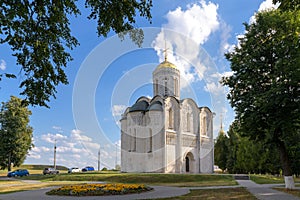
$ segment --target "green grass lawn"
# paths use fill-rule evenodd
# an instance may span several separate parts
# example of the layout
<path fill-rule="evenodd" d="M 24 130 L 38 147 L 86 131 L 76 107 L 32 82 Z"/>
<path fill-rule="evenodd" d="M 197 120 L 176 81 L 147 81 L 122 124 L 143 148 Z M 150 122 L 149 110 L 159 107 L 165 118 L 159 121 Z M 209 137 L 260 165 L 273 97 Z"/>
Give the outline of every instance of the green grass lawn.
<path fill-rule="evenodd" d="M 47 181 L 98 181 L 118 183 L 132 183 L 152 185 L 163 185 L 184 187 L 187 186 L 208 186 L 231 185 L 235 185 L 237 184 L 231 175 L 215 175 L 193 174 L 169 174 L 141 173 L 137 174 L 127 173 L 104 173 L 94 172 L 92 173 L 85 173 L 50 175 L 37 175 L 25 177 L 22 177 L 22 179 L 40 180 L 44 182 Z"/>
<path fill-rule="evenodd" d="M 255 182 L 259 184 L 284 184 L 284 177 L 281 176 L 277 177 L 279 176 L 267 175 L 250 175 L 250 179 Z M 300 183 L 300 178 L 298 177 L 299 178 L 294 178 L 295 183 Z"/>
<path fill-rule="evenodd" d="M 99 181 L 117 183 L 132 183 L 150 185 L 154 185 L 177 186 L 181 187 L 196 186 L 209 186 L 232 185 L 236 185 L 237 183 L 231 175 L 215 175 L 193 174 L 157 174 L 151 173 L 145 174 L 139 173 L 139 174 L 108 172 L 103 173 L 97 172 L 93 172 L 91 173 L 76 173 L 68 174 L 48 175 L 44 175 L 38 174 L 25 177 L 21 177 L 15 178 L 11 180 L 1 181 L 0 188 L 0 193 L 7 192 L 27 190 L 50 186 L 53 185 L 63 185 L 76 184 L 84 182 Z M 22 180 L 38 180 L 42 182 L 33 182 L 29 184 L 26 182 L 22 182 Z M 13 184 L 13 188 L 8 186 Z"/>
<path fill-rule="evenodd" d="M 242 188 L 219 189 L 197 190 L 193 190 L 188 194 L 182 196 L 169 198 L 165 198 L 157 199 L 158 200 L 192 200 L 203 199 L 220 200 L 218 199 L 227 200 L 231 199 L 240 200 L 254 200 L 258 199 L 254 196 L 244 188 L 240 187 Z"/>

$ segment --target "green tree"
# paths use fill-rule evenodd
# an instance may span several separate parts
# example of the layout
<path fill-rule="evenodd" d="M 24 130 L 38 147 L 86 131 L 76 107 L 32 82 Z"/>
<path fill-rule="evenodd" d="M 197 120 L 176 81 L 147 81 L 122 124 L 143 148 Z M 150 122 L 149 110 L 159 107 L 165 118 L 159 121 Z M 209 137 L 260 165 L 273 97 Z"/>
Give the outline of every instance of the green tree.
<path fill-rule="evenodd" d="M 242 137 L 239 142 L 239 144 L 237 154 L 236 168 L 240 169 L 240 172 L 243 173 L 253 173 L 255 168 L 257 155 L 254 153 L 253 149 L 255 148 L 253 144 L 254 143 L 249 142 L 248 138 L 244 137 Z"/>
<path fill-rule="evenodd" d="M 241 173 L 239 169 L 237 169 L 237 155 L 239 144 L 239 138 L 240 136 L 238 134 L 238 126 L 239 128 L 238 122 L 234 121 L 230 126 L 228 131 L 227 133 L 228 137 L 227 146 L 228 151 L 226 167 L 229 173 Z"/>
<path fill-rule="evenodd" d="M 281 11 L 295 10 L 299 9 L 300 5 L 300 1 L 298 0 L 273 0 L 273 4 L 280 3 L 279 9 L 283 10 Z"/>
<path fill-rule="evenodd" d="M 57 0 L 31 1 L 27 0 L 21 1 L 14 1 L 0 0 L 0 44 L 8 44 L 11 48 L 19 66 L 21 65 L 20 75 L 23 79 L 20 84 L 20 88 L 25 89 L 20 93 L 26 97 L 24 101 L 33 105 L 46 106 L 47 108 L 51 97 L 55 97 L 57 84 L 69 84 L 64 69 L 72 58 L 68 51 L 79 45 L 78 41 L 71 33 L 69 17 L 73 16 L 77 17 L 80 13 L 75 0 L 69 0 L 61 1 Z M 90 14 L 88 18 L 97 21 L 97 30 L 98 36 L 106 36 L 110 31 L 114 31 L 124 38 L 124 33 L 129 33 L 133 41 L 140 45 L 143 39 L 143 32 L 135 27 L 135 18 L 137 14 L 151 21 L 150 10 L 152 6 L 152 0 L 128 0 L 124 1 L 116 0 L 86 0 L 85 5 L 86 9 L 90 9 Z M 3 75 L 9 78 L 16 78 L 15 74 L 0 74 L 0 80 Z"/>
<path fill-rule="evenodd" d="M 239 45 L 232 52 L 225 54 L 226 58 L 230 61 L 233 75 L 222 79 L 222 83 L 230 88 L 228 98 L 236 113 L 236 119 L 240 123 L 243 134 L 256 141 L 263 140 L 277 145 L 279 151 L 283 173 L 286 177 L 286 187 L 293 188 L 294 184 L 291 178 L 293 172 L 291 166 L 292 161 L 287 149 L 291 142 L 299 138 L 300 104 L 299 98 L 300 96 L 299 84 L 300 72 L 300 10 L 281 12 L 279 9 L 257 13 L 256 18 L 256 22 L 252 24 L 245 24 L 246 33 L 243 37 L 239 38 Z"/>
<path fill-rule="evenodd" d="M 12 95 L 8 102 L 2 104 L 0 112 L 0 165 L 1 169 L 6 169 L 11 170 L 11 163 L 15 166 L 20 166 L 24 161 L 29 150 L 33 147 L 32 140 L 32 135 L 33 129 L 29 125 L 29 116 L 31 115 L 31 111 L 27 107 L 23 105 L 21 99 L 13 96 Z"/>
<path fill-rule="evenodd" d="M 238 122 L 234 121 L 230 127 L 227 133 L 228 137 L 226 145 L 228 150 L 227 156 L 226 167 L 229 173 L 264 173 L 279 174 L 280 169 L 280 165 L 278 165 L 279 161 L 279 154 L 277 149 L 270 143 L 263 141 L 257 141 L 249 140 L 249 136 L 242 136 L 246 134 L 241 132 L 240 126 Z"/>
<path fill-rule="evenodd" d="M 227 141 L 228 139 L 225 134 L 225 133 L 220 131 L 219 135 L 215 144 L 214 151 L 214 160 L 215 164 L 219 166 L 220 169 L 222 169 L 222 171 L 226 170 L 227 157 L 228 153 Z"/>
<path fill-rule="evenodd" d="M 291 167 L 294 174 L 298 176 L 300 175 L 300 142 L 300 130 L 298 130 L 297 138 L 291 141 L 289 141 L 287 149 L 292 161 L 294 162 L 291 163 Z"/>

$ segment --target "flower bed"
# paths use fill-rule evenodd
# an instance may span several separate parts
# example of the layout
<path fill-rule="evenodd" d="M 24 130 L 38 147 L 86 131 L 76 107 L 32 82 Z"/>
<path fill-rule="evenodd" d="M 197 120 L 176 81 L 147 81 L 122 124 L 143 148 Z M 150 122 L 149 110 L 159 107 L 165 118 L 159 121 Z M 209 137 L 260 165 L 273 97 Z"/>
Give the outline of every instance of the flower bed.
<path fill-rule="evenodd" d="M 142 184 L 123 184 L 118 183 L 114 184 L 85 184 L 77 185 L 63 186 L 59 188 L 53 189 L 45 194 L 52 195 L 57 195 L 76 196 L 91 196 L 112 195 L 121 195 L 125 194 L 138 193 L 152 190 L 153 188 L 148 187 Z"/>

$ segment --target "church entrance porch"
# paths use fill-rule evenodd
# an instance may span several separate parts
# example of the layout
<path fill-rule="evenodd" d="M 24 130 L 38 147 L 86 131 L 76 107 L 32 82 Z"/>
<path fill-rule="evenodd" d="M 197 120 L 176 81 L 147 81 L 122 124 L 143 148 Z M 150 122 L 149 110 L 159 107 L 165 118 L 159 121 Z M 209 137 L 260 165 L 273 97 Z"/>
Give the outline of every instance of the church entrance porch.
<path fill-rule="evenodd" d="M 185 160 L 183 168 L 185 173 L 195 173 L 194 166 L 195 168 L 195 160 L 193 154 L 190 152 L 189 151 L 186 155 L 184 160 Z"/>

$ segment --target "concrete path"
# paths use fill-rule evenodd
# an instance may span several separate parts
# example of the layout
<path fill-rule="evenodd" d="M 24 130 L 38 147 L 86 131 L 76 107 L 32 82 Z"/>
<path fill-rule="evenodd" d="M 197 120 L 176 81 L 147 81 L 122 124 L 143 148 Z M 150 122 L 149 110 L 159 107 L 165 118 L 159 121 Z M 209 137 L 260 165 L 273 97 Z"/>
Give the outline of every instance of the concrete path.
<path fill-rule="evenodd" d="M 45 193 L 55 187 L 50 187 L 36 190 L 19 192 L 4 194 L 0 195 L 0 200 L 25 200 L 29 199 L 33 200 L 37 199 L 50 200 L 61 200 L 65 199 L 76 200 L 121 200 L 146 199 L 151 199 L 171 197 L 179 196 L 184 195 L 190 192 L 190 189 L 207 189 L 230 188 L 243 187 L 247 188 L 249 192 L 256 196 L 260 200 L 299 200 L 300 198 L 290 195 L 286 193 L 271 189 L 272 187 L 279 186 L 284 186 L 281 184 L 257 184 L 250 180 L 235 180 L 240 184 L 235 186 L 222 186 L 200 187 L 177 187 L 155 186 L 151 186 L 155 190 L 138 194 L 106 196 L 84 197 L 53 196 L 47 195 Z"/>
<path fill-rule="evenodd" d="M 272 189 L 270 188 L 277 186 L 285 186 L 281 184 L 257 184 L 254 182 L 250 180 L 236 180 L 239 184 L 241 186 L 247 188 L 248 191 L 254 195 L 260 200 L 299 200 L 300 198 L 297 197 L 289 194 Z"/>

